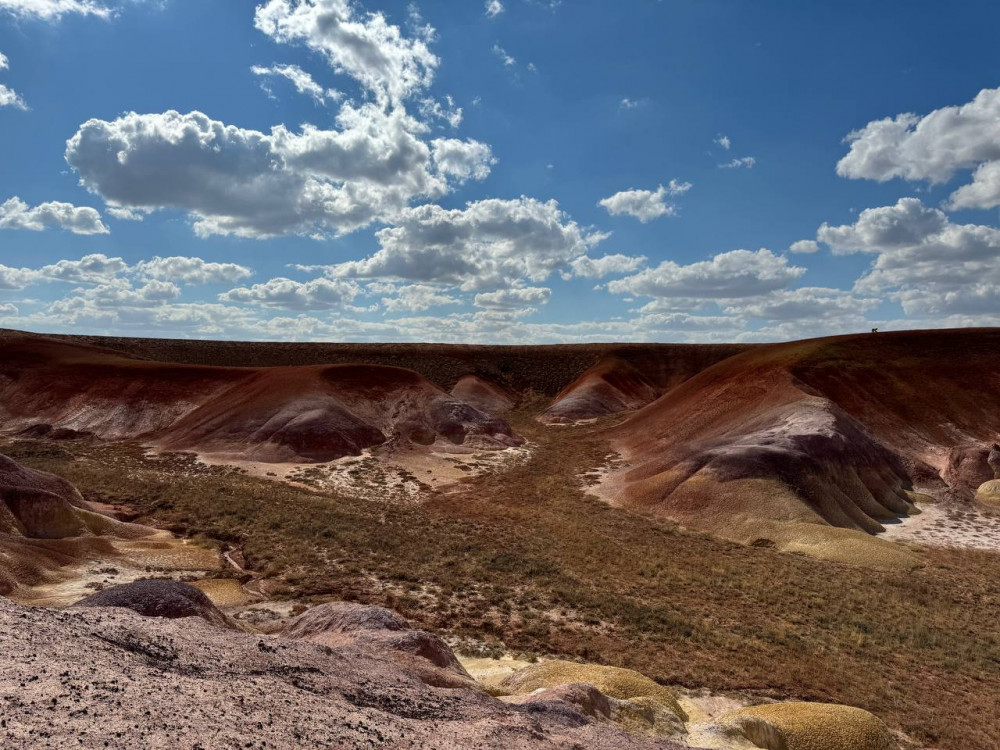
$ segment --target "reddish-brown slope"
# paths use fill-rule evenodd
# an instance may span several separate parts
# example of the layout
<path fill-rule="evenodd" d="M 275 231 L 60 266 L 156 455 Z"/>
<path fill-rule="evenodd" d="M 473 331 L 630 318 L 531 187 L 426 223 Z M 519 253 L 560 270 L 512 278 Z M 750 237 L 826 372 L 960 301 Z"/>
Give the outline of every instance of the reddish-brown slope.
<path fill-rule="evenodd" d="M 497 415 L 508 412 L 516 406 L 519 399 L 516 393 L 491 381 L 476 375 L 466 375 L 459 379 L 451 391 L 451 395 L 462 402 L 467 403 L 486 414 Z"/>
<path fill-rule="evenodd" d="M 613 351 L 605 356 L 557 395 L 550 406 L 538 419 L 543 422 L 554 424 L 575 422 L 639 409 L 699 372 L 727 358 L 748 350 L 750 346 L 736 345 L 662 346 L 643 350 L 631 348 Z"/>
<path fill-rule="evenodd" d="M 88 432 L 105 439 L 142 439 L 175 450 L 192 450 L 263 461 L 323 461 L 358 452 L 396 435 L 427 445 L 439 439 L 482 447 L 503 447 L 520 442 L 507 424 L 457 400 L 416 373 L 398 368 L 358 365 L 263 368 L 226 368 L 166 364 L 130 359 L 106 350 L 34 337 L 16 337 L 0 340 L 0 417 L 4 431 L 17 432 L 42 424 Z"/>
<path fill-rule="evenodd" d="M 760 532 L 757 521 L 818 524 L 869 532 L 881 530 L 880 523 L 908 510 L 908 494 L 915 481 L 931 489 L 937 473 L 925 461 L 968 441 L 992 442 L 1000 432 L 1000 331 L 990 330 L 865 335 L 773 345 L 732 357 L 689 379 L 609 433 L 635 467 L 626 475 L 616 501 L 626 506 L 639 507 L 741 539 Z"/>
<path fill-rule="evenodd" d="M 959 463 L 964 452 L 981 453 L 980 465 L 972 469 L 986 474 L 988 446 L 1000 436 L 1000 329 L 924 331 L 845 337 L 824 340 L 790 365 L 790 372 L 809 387 L 815 389 L 864 424 L 880 441 L 906 458 L 916 479 L 924 479 L 927 464 L 949 481 L 949 463 Z"/>

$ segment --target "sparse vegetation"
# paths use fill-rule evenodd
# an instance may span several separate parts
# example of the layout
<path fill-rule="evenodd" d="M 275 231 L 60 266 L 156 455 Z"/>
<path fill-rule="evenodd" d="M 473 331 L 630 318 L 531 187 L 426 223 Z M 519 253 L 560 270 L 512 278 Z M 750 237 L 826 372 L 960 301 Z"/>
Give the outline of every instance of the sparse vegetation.
<path fill-rule="evenodd" d="M 484 649 L 559 654 L 636 669 L 665 683 L 754 691 L 774 697 L 843 702 L 869 709 L 919 741 L 943 747 L 994 748 L 1000 743 L 1000 728 L 987 720 L 1000 694 L 1000 639 L 995 626 L 1000 604 L 1000 560 L 994 554 L 971 551 L 926 550 L 927 567 L 914 572 L 869 570 L 723 542 L 681 531 L 662 521 L 615 509 L 586 494 L 580 475 L 605 461 L 610 451 L 590 427 L 541 428 L 531 420 L 532 406 L 511 416 L 515 429 L 537 445 L 529 458 L 503 472 L 472 475 L 445 491 L 425 491 L 422 505 L 354 498 L 331 490 L 311 490 L 199 464 L 184 455 L 151 460 L 133 446 L 73 444 L 53 450 L 43 442 L 15 442 L 0 449 L 26 464 L 63 474 L 91 500 L 131 506 L 140 519 L 189 535 L 199 534 L 240 546 L 251 569 L 274 580 L 276 595 L 308 601 L 340 599 L 390 606 L 420 625 Z"/>

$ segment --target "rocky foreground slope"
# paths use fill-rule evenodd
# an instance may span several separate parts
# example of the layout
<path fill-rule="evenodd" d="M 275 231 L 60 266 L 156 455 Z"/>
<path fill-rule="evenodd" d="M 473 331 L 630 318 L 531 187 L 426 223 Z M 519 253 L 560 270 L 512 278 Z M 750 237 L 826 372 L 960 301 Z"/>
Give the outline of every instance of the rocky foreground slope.
<path fill-rule="evenodd" d="M 184 598 L 181 592 L 139 590 L 131 583 L 100 606 L 64 611 L 20 607 L 0 598 L 0 700 L 4 701 L 0 734 L 4 747 L 213 748 L 495 748 L 499 750 L 562 748 L 676 750 L 681 747 L 766 748 L 773 750 L 891 750 L 896 746 L 886 727 L 872 715 L 856 709 L 815 704 L 788 704 L 743 710 L 687 732 L 683 713 L 667 689 L 630 671 L 563 663 L 543 664 L 507 681 L 508 696 L 498 700 L 476 685 L 441 640 L 410 628 L 403 619 L 387 610 L 346 603 L 321 605 L 292 621 L 281 637 L 267 637 L 217 628 L 198 616 L 176 619 L 140 617 L 133 609 L 147 609 L 143 596 Z"/>

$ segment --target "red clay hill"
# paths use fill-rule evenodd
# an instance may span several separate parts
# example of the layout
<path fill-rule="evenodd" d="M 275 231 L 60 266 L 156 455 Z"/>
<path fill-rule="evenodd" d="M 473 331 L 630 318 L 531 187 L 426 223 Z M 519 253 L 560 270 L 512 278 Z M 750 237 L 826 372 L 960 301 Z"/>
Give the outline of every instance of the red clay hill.
<path fill-rule="evenodd" d="M 882 523 L 910 511 L 914 490 L 940 494 L 951 454 L 994 442 L 1000 432 L 1000 330 L 992 329 L 847 336 L 759 347 L 727 359 L 697 374 L 608 432 L 633 467 L 620 478 L 616 503 L 653 512 L 742 541 L 755 541 L 837 557 L 862 536 L 831 537 L 820 530 L 829 527 L 872 533 L 882 530 Z M 889 554 L 885 549 L 870 549 L 870 555 Z M 980 450 L 983 464 L 989 450 Z"/>
<path fill-rule="evenodd" d="M 630 466 L 603 486 L 606 495 L 620 505 L 665 516 L 730 538 L 841 559 L 885 555 L 889 564 L 909 564 L 913 559 L 889 545 L 871 547 L 871 535 L 914 508 L 915 492 L 969 502 L 989 469 L 989 447 L 1000 438 L 1000 328 L 854 335 L 770 345 L 693 345 L 455 346 L 431 344 L 287 344 L 34 336 L 0 331 L 0 429 L 8 433 L 139 440 L 163 447 L 266 462 L 326 461 L 398 438 L 412 443 L 500 448 L 521 442 L 501 415 L 532 395 L 553 397 L 539 420 L 560 424 L 623 414 L 605 433 Z"/>
<path fill-rule="evenodd" d="M 154 362 L 130 358 L 107 349 L 35 336 L 10 336 L 0 340 L 0 422 L 5 432 L 70 430 L 104 439 L 138 439 L 172 450 L 189 450 L 263 462 L 327 461 L 383 443 L 392 435 L 423 445 L 440 441 L 479 448 L 501 448 L 521 443 L 508 424 L 458 400 L 414 371 L 375 365 L 316 365 L 262 368 L 215 367 Z"/>
<path fill-rule="evenodd" d="M 538 417 L 543 423 L 562 424 L 586 420 L 636 410 L 652 402 L 670 390 L 708 367 L 751 348 L 747 345 L 659 345 L 643 349 L 630 347 L 609 352 L 557 394 L 551 405 Z"/>

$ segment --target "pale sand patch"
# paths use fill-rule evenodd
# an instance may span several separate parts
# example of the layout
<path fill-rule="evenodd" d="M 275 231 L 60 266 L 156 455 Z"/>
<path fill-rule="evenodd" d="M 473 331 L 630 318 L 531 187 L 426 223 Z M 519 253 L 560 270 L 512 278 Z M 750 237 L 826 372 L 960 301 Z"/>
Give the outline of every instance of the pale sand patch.
<path fill-rule="evenodd" d="M 611 504 L 616 494 L 625 486 L 624 475 L 631 467 L 621 454 L 613 452 L 608 454 L 600 465 L 583 472 L 580 476 L 584 484 L 586 492 L 604 502 Z"/>
<path fill-rule="evenodd" d="M 206 465 L 234 467 L 251 476 L 285 482 L 294 486 L 335 492 L 360 499 L 402 502 L 418 502 L 424 493 L 449 487 L 468 477 L 506 471 L 527 462 L 536 446 L 530 443 L 501 450 L 482 450 L 459 445 L 437 443 L 431 446 L 393 446 L 388 444 L 364 450 L 360 456 L 346 456 L 327 463 L 268 463 L 233 460 L 219 455 L 197 454 L 197 459 Z"/>
<path fill-rule="evenodd" d="M 908 542 L 933 547 L 961 548 L 996 551 L 1000 551 L 1000 512 L 974 505 L 958 505 L 926 502 L 917 504 L 922 513 L 894 522 L 882 522 L 887 530 L 878 537 L 897 542 Z"/>
<path fill-rule="evenodd" d="M 687 715 L 689 725 L 705 722 L 713 721 L 733 711 L 750 705 L 750 699 L 739 699 L 728 695 L 716 694 L 707 689 L 691 690 L 680 688 L 673 688 L 678 702 Z"/>
<path fill-rule="evenodd" d="M 203 591 L 214 604 L 221 609 L 226 609 L 245 606 L 256 600 L 250 597 L 240 582 L 234 579 L 215 579 L 208 578 L 192 582 L 192 585 Z"/>

